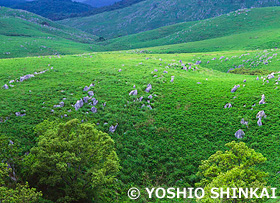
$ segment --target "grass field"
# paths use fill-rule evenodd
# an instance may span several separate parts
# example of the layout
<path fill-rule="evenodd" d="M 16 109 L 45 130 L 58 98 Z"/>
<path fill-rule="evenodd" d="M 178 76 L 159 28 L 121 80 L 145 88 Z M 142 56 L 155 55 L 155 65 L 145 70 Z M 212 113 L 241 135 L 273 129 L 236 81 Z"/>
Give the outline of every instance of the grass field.
<path fill-rule="evenodd" d="M 267 8 L 259 8 L 238 10 L 221 16 L 200 21 L 187 22 L 163 27 L 153 30 L 136 34 L 109 40 L 102 43 L 107 50 L 129 49 L 162 46 L 161 48 L 155 48 L 153 51 L 165 53 L 192 52 L 207 52 L 212 51 L 235 50 L 243 49 L 252 50 L 276 47 L 279 47 L 279 21 L 280 7 L 269 7 Z M 164 46 L 162 45 L 171 45 L 169 46 Z"/>
<path fill-rule="evenodd" d="M 250 75 L 230 74 L 226 73 L 231 64 L 263 56 L 267 53 L 267 57 L 273 54 L 280 54 L 278 50 L 245 52 L 243 51 L 188 54 L 146 54 L 119 52 L 96 53 L 58 57 L 54 56 L 37 58 L 0 59 L 0 76 L 1 86 L 24 75 L 45 70 L 49 70 L 26 81 L 12 83 L 14 87 L 0 90 L 1 122 L 0 133 L 9 136 L 11 140 L 20 144 L 23 153 L 28 151 L 35 143 L 37 139 L 33 131 L 34 126 L 46 119 L 65 121 L 75 118 L 88 122 L 97 123 L 97 128 L 110 134 L 115 141 L 122 168 L 118 176 L 121 189 L 119 198 L 126 197 L 125 193 L 130 186 L 193 186 L 198 180 L 195 175 L 201 160 L 205 159 L 218 150 L 224 149 L 224 144 L 237 139 L 233 136 L 238 129 L 243 129 L 246 135 L 242 140 L 257 151 L 262 153 L 269 160 L 261 168 L 269 173 L 268 183 L 274 187 L 279 187 L 278 171 L 280 166 L 278 162 L 280 141 L 279 136 L 279 90 L 275 82 L 278 78 L 279 60 L 276 55 L 271 59 L 269 65 L 251 66 L 252 70 L 261 68 L 271 72 L 276 72 L 274 78 L 265 83 L 259 74 L 260 80 L 256 80 L 257 75 Z M 92 88 L 95 98 L 100 102 L 96 105 L 97 113 L 90 112 L 91 106 L 86 104 L 76 112 L 73 106 L 77 101 L 88 94 L 82 89 L 92 83 L 96 85 Z M 263 126 L 258 127 L 256 116 L 261 109 L 265 111 L 267 118 L 263 120 Z M 183 71 L 180 60 L 189 67 L 188 63 L 192 64 L 192 69 Z M 128 96 L 134 85 L 138 92 L 138 96 Z M 119 124 L 115 133 L 109 132 L 109 126 Z M 258 105 L 263 93 L 266 98 L 266 104 Z M 235 93 L 231 93 L 231 89 L 238 84 L 242 85 Z M 149 94 L 144 91 L 149 83 L 153 86 Z M 249 122 L 248 128 L 240 123 L 242 118 Z M 53 108 L 62 101 L 66 104 L 63 108 Z M 15 112 L 26 113 L 25 117 L 16 116 Z M 231 103 L 233 107 L 229 109 L 223 108 L 227 103 Z M 194 65 L 199 57 L 202 61 L 201 65 Z M 232 56 L 237 56 L 225 62 L 225 58 Z M 171 76 L 175 76 L 174 82 L 170 82 Z M 137 101 L 143 95 L 143 101 Z M 209 60 L 208 64 L 202 63 Z M 147 97 L 152 95 L 151 100 Z M 152 109 L 146 106 L 150 105 Z M 141 108 L 144 103 L 145 107 Z"/>
<path fill-rule="evenodd" d="M 98 37 L 88 34 L 78 30 L 55 23 L 47 19 L 25 11 L 17 10 L 1 7 L 0 10 L 0 50 L 0 58 L 9 58 L 31 56 L 35 56 L 55 54 L 70 54 L 88 52 L 96 51 L 95 41 Z"/>
<path fill-rule="evenodd" d="M 217 151 L 225 149 L 225 144 L 232 141 L 243 141 L 250 147 L 263 154 L 268 160 L 259 168 L 269 173 L 267 180 L 269 186 L 279 187 L 279 145 L 280 104 L 279 83 L 280 79 L 279 22 L 280 8 L 275 7 L 239 11 L 204 21 L 183 23 L 161 28 L 156 30 L 116 39 L 100 42 L 100 38 L 47 20 L 31 13 L 4 8 L 0 9 L 0 59 L 0 134 L 8 136 L 11 141 L 20 146 L 20 154 L 24 156 L 39 141 L 33 127 L 45 120 L 64 122 L 76 118 L 83 122 L 96 123 L 96 128 L 109 134 L 115 142 L 118 156 L 122 167 L 117 177 L 117 182 L 113 188 L 115 192 L 110 198 L 117 202 L 129 202 L 127 192 L 130 187 L 189 187 L 200 181 L 196 173 L 201 162 Z M 85 103 L 82 108 L 75 110 L 74 106 L 77 101 L 89 95 L 83 88 L 93 84 L 90 89 L 98 102 L 95 106 L 97 113 L 91 111 L 92 105 Z M 24 181 L 28 181 L 24 174 L 29 170 L 24 163 L 15 173 Z M 262 126 L 258 126 L 256 116 L 262 110 L 268 116 L 262 119 Z M 143 196 L 138 202 L 171 202 L 167 199 L 160 201 Z M 235 132 L 240 129 L 245 132 L 245 137 L 239 140 L 235 136 Z M 19 82 L 21 77 L 32 73 L 32 78 Z M 264 94 L 266 104 L 258 104 Z M 109 131 L 110 127 L 118 125 L 114 133 Z M 235 85 L 240 85 L 236 92 L 230 92 Z M 191 200 L 175 200 L 172 202 L 191 202 Z M 149 92 L 145 91 L 149 84 L 153 87 Z M 242 119 L 248 122 L 248 126 L 241 124 Z M 129 95 L 133 90 L 137 90 L 137 95 Z M 233 107 L 224 108 L 229 102 Z M 63 107 L 56 106 L 63 101 Z M 126 51 L 110 51 L 120 49 Z"/>

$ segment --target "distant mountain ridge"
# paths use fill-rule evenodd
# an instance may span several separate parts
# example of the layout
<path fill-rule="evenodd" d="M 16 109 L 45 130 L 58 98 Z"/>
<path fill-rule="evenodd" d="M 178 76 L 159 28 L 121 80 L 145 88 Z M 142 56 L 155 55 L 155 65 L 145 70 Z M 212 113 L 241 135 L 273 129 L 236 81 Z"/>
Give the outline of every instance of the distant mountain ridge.
<path fill-rule="evenodd" d="M 232 0 L 205 0 L 207 1 L 197 0 L 168 0 L 164 1 L 160 0 L 146 0 L 122 9 L 106 12 L 91 16 L 81 18 L 67 19 L 60 22 L 62 23 L 108 39 L 133 34 L 158 28 L 164 26 L 170 25 L 183 22 L 194 21 L 200 20 L 217 16 L 231 12 L 242 8 L 261 7 L 280 6 L 280 1 L 278 0 Z"/>
<path fill-rule="evenodd" d="M 5 6 L 11 7 L 12 8 L 25 10 L 42 16 L 48 18 L 52 20 L 60 20 L 71 16 L 72 15 L 81 13 L 89 11 L 93 9 L 94 8 L 89 5 L 77 2 L 72 2 L 72 0 L 41 0 L 31 1 L 17 0 L 13 0 L 10 4 L 10 5 L 1 4 L 1 2 L 0 1 L 0 5 Z"/>

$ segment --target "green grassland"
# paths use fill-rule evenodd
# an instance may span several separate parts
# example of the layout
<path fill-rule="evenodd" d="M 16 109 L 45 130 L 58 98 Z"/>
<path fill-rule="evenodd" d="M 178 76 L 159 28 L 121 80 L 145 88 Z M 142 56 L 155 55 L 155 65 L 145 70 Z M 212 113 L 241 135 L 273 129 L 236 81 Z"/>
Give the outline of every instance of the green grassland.
<path fill-rule="evenodd" d="M 34 56 L 56 54 L 71 54 L 95 51 L 95 47 L 94 43 L 97 37 L 75 29 L 58 24 L 32 13 L 20 10 L 16 10 L 2 7 L 0 9 L 0 45 L 0 58 L 8 58 L 30 56 Z"/>
<path fill-rule="evenodd" d="M 86 17 L 66 19 L 59 22 L 80 29 L 93 34 L 99 36 L 109 39 L 150 30 L 183 22 L 196 21 L 214 17 L 234 11 L 243 8 L 260 7 L 279 6 L 279 2 L 273 0 L 263 1 L 258 1 L 248 0 L 244 1 L 236 0 L 222 0 L 218 1 L 208 0 L 202 1 L 190 0 L 188 1 L 182 0 L 164 1 L 156 0 L 147 0 L 125 8 L 117 10 Z"/>
<path fill-rule="evenodd" d="M 280 7 L 270 7 L 266 8 L 259 8 L 238 10 L 221 16 L 200 21 L 181 23 L 169 26 L 162 27 L 157 29 L 123 37 L 109 40 L 103 42 L 107 50 L 130 49 L 170 45 L 159 48 L 155 48 L 156 51 L 169 52 L 198 52 L 213 51 L 247 49 L 252 50 L 260 48 L 268 48 L 280 46 L 279 45 L 280 34 L 279 36 L 280 11 Z"/>
<path fill-rule="evenodd" d="M 245 10 L 203 21 L 178 24 L 131 36 L 98 43 L 98 37 L 70 28 L 62 26 L 27 12 L 1 8 L 0 13 L 0 59 L 0 133 L 9 137 L 14 143 L 19 144 L 22 156 L 29 151 L 39 139 L 34 132 L 34 127 L 46 119 L 53 121 L 64 122 L 76 118 L 83 122 L 95 123 L 98 129 L 108 133 L 114 139 L 121 166 L 114 189 L 116 193 L 111 198 L 118 202 L 127 202 L 127 191 L 132 185 L 143 189 L 148 186 L 189 187 L 200 181 L 196 174 L 200 163 L 218 150 L 225 150 L 225 143 L 237 140 L 234 133 L 241 128 L 246 134 L 241 140 L 267 158 L 267 162 L 259 168 L 269 173 L 267 180 L 270 186 L 279 187 L 279 173 L 280 169 L 279 154 L 280 95 L 277 81 L 280 75 L 279 27 L 279 8 L 269 8 Z M 82 89 L 92 83 L 96 86 L 90 88 L 98 101 L 96 113 L 91 112 L 92 105 L 86 104 L 77 111 L 74 107 L 76 102 L 89 94 Z M 24 175 L 28 169 L 24 164 L 16 170 L 17 176 L 32 183 Z M 262 119 L 263 125 L 258 127 L 256 114 L 263 109 L 268 117 Z M 125 49 L 142 47 L 146 48 L 124 51 L 96 52 L 103 50 L 114 50 L 118 48 Z M 10 82 L 28 74 L 35 76 L 22 82 Z M 139 202 L 157 202 L 144 196 Z M 134 87 L 139 91 L 137 96 L 129 96 Z M 109 132 L 109 127 L 118 124 L 115 133 Z M 236 92 L 232 94 L 231 89 L 237 84 L 241 85 Z M 258 104 L 263 94 L 265 95 L 266 104 Z M 145 90 L 148 84 L 153 85 L 149 94 Z M 248 122 L 248 126 L 240 124 L 243 117 Z M 275 78 L 265 79 L 274 71 Z M 53 107 L 63 101 L 64 107 Z M 232 108 L 223 108 L 228 103 L 232 103 Z M 1 88 L 5 84 L 9 85 L 9 89 Z M 16 112 L 27 115 L 16 116 Z M 179 200 L 173 202 L 189 202 Z M 170 81 L 173 75 L 174 82 Z"/>
<path fill-rule="evenodd" d="M 224 150 L 224 144 L 236 139 L 234 133 L 239 129 L 243 129 L 246 134 L 242 140 L 257 151 L 262 153 L 268 160 L 261 168 L 269 173 L 268 184 L 274 187 L 279 187 L 279 160 L 279 103 L 279 89 L 275 82 L 278 78 L 280 61 L 276 55 L 266 65 L 260 62 L 258 66 L 249 66 L 253 70 L 260 69 L 275 73 L 275 78 L 271 79 L 269 83 L 263 82 L 259 73 L 260 80 L 256 80 L 257 75 L 242 75 L 225 73 L 234 64 L 243 64 L 247 67 L 243 60 L 257 61 L 261 57 L 266 59 L 274 54 L 279 54 L 279 50 L 267 50 L 263 51 L 241 51 L 186 54 L 155 54 L 132 52 L 114 52 L 85 54 L 81 55 L 9 59 L 0 59 L 0 76 L 1 86 L 24 75 L 49 69 L 44 73 L 25 81 L 13 83 L 14 87 L 7 89 L 0 89 L 0 100 L 1 114 L 0 133 L 6 135 L 16 143 L 20 143 L 22 153 L 28 152 L 37 140 L 33 130 L 35 125 L 46 119 L 64 121 L 77 118 L 85 122 L 98 123 L 97 128 L 110 134 L 115 141 L 122 168 L 118 176 L 118 202 L 124 202 L 126 198 L 126 193 L 130 186 L 192 186 L 199 181 L 195 175 L 201 160 L 205 159 L 218 150 Z M 73 106 L 76 101 L 88 95 L 82 89 L 92 83 L 96 84 L 93 88 L 95 98 L 99 100 L 97 114 L 90 111 L 91 106 L 86 104 L 76 112 Z M 257 126 L 256 114 L 261 110 L 265 111 L 267 118 L 263 120 L 263 126 Z M 179 59 L 186 65 L 190 63 L 193 69 L 183 70 Z M 138 96 L 129 96 L 129 92 L 133 90 L 133 84 L 138 91 Z M 109 133 L 109 126 L 119 124 L 115 133 Z M 266 104 L 258 105 L 263 93 L 266 97 Z M 231 93 L 231 88 L 238 84 L 242 85 L 235 93 Z M 249 122 L 248 128 L 240 123 L 242 118 Z M 66 104 L 63 108 L 53 108 L 62 101 Z M 26 116 L 20 117 L 15 116 L 15 112 L 26 113 Z M 150 93 L 145 92 L 148 83 L 152 85 Z M 226 103 L 230 103 L 234 106 L 229 109 L 223 108 Z M 220 60 L 220 56 L 229 57 L 228 61 Z M 202 61 L 201 65 L 193 65 L 198 59 Z M 143 202 L 149 201 L 146 196 L 141 198 Z M 18 169 L 18 174 L 22 174 L 25 169 Z M 171 76 L 175 76 L 174 83 L 170 82 Z M 136 101 L 140 96 L 144 97 L 142 101 Z M 169 73 L 162 73 L 165 69 Z M 149 95 L 154 97 L 148 100 Z M 149 103 L 153 109 L 148 108 Z M 204 62 L 210 60 L 209 64 Z M 158 68 L 158 72 L 153 71 Z"/>

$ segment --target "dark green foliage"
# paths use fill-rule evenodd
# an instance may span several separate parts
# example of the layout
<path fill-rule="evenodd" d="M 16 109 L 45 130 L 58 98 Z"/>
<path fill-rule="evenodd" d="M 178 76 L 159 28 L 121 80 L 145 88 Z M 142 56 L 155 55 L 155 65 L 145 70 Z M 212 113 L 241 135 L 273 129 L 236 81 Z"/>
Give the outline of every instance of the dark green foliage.
<path fill-rule="evenodd" d="M 84 4 L 76 2 L 72 2 L 72 0 L 37 0 L 35 1 L 27 2 L 19 4 L 12 6 L 12 8 L 25 10 L 42 16 L 53 20 L 60 20 L 70 16 L 74 14 L 85 12 L 90 10 L 93 9 L 91 6 Z"/>
<path fill-rule="evenodd" d="M 239 68 L 235 69 L 229 72 L 231 73 L 245 75 L 267 75 L 271 73 L 271 71 L 262 69 L 255 69 L 255 70 L 244 68 Z"/>
<path fill-rule="evenodd" d="M 7 138 L 6 136 L 0 135 L 0 147 L 1 145 L 0 152 L 0 202 L 5 203 L 37 203 L 39 198 L 42 196 L 42 192 L 36 192 L 36 188 L 29 188 L 28 182 L 21 184 L 16 174 L 16 164 L 19 163 L 19 159 L 18 148 L 17 144 Z"/>
<path fill-rule="evenodd" d="M 57 124 L 54 122 L 45 121 L 36 127 L 36 135 L 39 136 L 38 144 L 31 149 L 31 153 L 26 158 L 28 163 L 31 164 L 31 175 L 30 182 L 42 190 L 46 198 L 58 202 L 92 202 L 93 199 L 98 200 L 103 193 L 106 186 L 114 182 L 114 177 L 119 168 L 118 159 L 114 147 L 114 141 L 106 133 L 96 130 L 94 125 L 90 124 L 79 124 L 79 120 L 75 119 L 64 123 Z"/>

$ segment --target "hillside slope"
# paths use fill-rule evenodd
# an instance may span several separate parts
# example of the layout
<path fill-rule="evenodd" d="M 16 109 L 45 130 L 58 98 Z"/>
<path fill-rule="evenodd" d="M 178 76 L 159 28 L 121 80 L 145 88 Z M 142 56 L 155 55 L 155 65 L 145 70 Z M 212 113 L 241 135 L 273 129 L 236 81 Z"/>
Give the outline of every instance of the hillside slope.
<path fill-rule="evenodd" d="M 52 54 L 81 53 L 85 51 L 94 51 L 94 43 L 97 37 L 81 31 L 55 23 L 47 19 L 26 11 L 10 9 L 11 8 L 0 7 L 0 23 L 1 27 L 0 32 L 0 58 L 13 57 L 28 56 Z"/>
<path fill-rule="evenodd" d="M 248 0 L 224 0 L 220 1 L 212 0 L 203 1 L 191 0 L 187 2 L 183 0 L 164 1 L 158 0 L 147 0 L 116 11 L 107 12 L 92 16 L 80 18 L 68 19 L 61 21 L 61 23 L 72 26 L 93 34 L 107 38 L 112 38 L 154 29 L 164 26 L 182 22 L 199 20 L 221 15 L 241 8 L 260 7 L 275 6 L 280 5 L 280 2 L 275 0 L 258 1 Z"/>
<path fill-rule="evenodd" d="M 264 8 L 245 9 L 236 11 L 217 17 L 200 21 L 187 22 L 163 27 L 157 29 L 136 34 L 108 40 L 102 43 L 104 44 L 108 50 L 131 49 L 167 45 L 176 48 L 177 45 L 171 45 L 174 44 L 187 43 L 179 45 L 179 47 L 185 46 L 185 52 L 218 51 L 216 50 L 244 49 L 242 48 L 249 49 L 265 48 L 280 47 L 278 42 L 280 25 L 280 7 L 268 7 Z M 271 47 L 267 46 L 269 41 L 274 41 Z M 226 38 L 228 42 L 221 42 Z"/>

